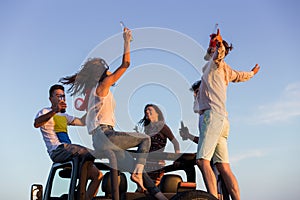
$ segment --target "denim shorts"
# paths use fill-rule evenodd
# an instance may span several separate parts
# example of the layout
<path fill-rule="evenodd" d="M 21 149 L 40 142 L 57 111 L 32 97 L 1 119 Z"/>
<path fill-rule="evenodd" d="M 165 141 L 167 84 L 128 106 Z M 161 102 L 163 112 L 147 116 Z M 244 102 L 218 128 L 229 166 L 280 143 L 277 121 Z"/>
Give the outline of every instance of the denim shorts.
<path fill-rule="evenodd" d="M 227 140 L 229 133 L 229 123 L 227 117 L 216 112 L 212 110 L 206 110 L 203 114 L 203 119 L 201 123 L 200 134 L 196 159 L 213 160 L 213 163 L 229 163 L 228 149 L 227 144 Z"/>
<path fill-rule="evenodd" d="M 54 150 L 52 152 L 50 156 L 53 162 L 66 162 L 77 156 L 81 156 L 81 157 L 89 155 L 89 154 L 93 151 L 89 149 L 80 145 L 74 144 L 61 144 Z"/>

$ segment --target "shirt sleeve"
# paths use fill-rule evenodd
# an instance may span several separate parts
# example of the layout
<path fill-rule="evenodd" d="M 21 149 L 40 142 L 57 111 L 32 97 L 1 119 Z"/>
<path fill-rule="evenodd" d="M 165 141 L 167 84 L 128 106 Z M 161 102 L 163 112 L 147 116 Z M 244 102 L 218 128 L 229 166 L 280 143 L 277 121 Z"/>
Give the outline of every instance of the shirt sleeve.
<path fill-rule="evenodd" d="M 229 82 L 243 82 L 248 80 L 254 76 L 254 72 L 245 72 L 234 70 L 227 64 L 226 64 L 224 60 L 225 54 L 225 46 L 221 43 L 214 55 L 214 62 L 216 66 L 216 68 L 224 68 L 226 74 L 225 77 L 227 85 L 228 83 Z"/>
<path fill-rule="evenodd" d="M 42 109 L 36 114 L 35 119 L 41 116 L 42 115 L 43 115 L 51 111 L 51 109 L 49 108 L 44 108 Z"/>
<path fill-rule="evenodd" d="M 254 72 L 253 71 L 249 72 L 246 72 L 234 70 L 228 65 L 226 63 L 227 67 L 226 65 L 226 70 L 228 78 L 228 81 L 231 82 L 242 82 L 247 81 L 253 77 L 254 76 Z"/>
<path fill-rule="evenodd" d="M 65 116 L 67 120 L 68 125 L 69 125 L 74 121 L 75 117 L 67 114 L 65 114 Z"/>

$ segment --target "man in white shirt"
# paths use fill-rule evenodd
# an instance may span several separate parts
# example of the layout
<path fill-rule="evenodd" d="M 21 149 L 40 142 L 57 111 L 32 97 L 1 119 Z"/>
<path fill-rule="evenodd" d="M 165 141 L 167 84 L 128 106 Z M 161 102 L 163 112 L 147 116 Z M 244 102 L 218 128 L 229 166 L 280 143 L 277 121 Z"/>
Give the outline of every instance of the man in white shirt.
<path fill-rule="evenodd" d="M 50 157 L 53 162 L 66 162 L 77 156 L 82 157 L 89 155 L 91 150 L 87 149 L 87 148 L 80 145 L 74 144 L 72 145 L 67 133 L 67 125 L 81 126 L 85 125 L 85 115 L 81 118 L 74 117 L 65 113 L 66 106 L 64 88 L 62 85 L 52 85 L 49 91 L 49 99 L 51 103 L 51 107 L 41 109 L 36 116 L 34 123 L 34 128 L 40 128 L 43 138 L 47 148 L 48 153 Z M 100 183 L 102 179 L 103 175 L 94 164 L 90 164 L 87 170 L 88 174 L 87 175 L 91 181 L 89 185 L 88 189 L 86 193 L 86 200 L 91 200 L 97 193 Z"/>
<path fill-rule="evenodd" d="M 199 90 L 198 100 L 199 106 L 199 113 L 203 119 L 200 126 L 200 134 L 197 155 L 197 164 L 201 171 L 208 192 L 218 198 L 217 189 L 216 178 L 211 166 L 210 161 L 212 160 L 223 178 L 230 195 L 233 200 L 240 200 L 240 194 L 237 181 L 230 168 L 227 144 L 227 140 L 229 133 L 229 125 L 226 107 L 226 93 L 229 82 L 237 82 L 246 81 L 253 77 L 258 72 L 260 68 L 258 64 L 249 72 L 242 72 L 231 69 L 229 65 L 225 63 L 224 58 L 232 48 L 222 38 L 218 29 L 217 34 L 212 35 L 210 46 L 207 51 L 205 58 L 208 61 L 203 68 L 203 73 Z"/>

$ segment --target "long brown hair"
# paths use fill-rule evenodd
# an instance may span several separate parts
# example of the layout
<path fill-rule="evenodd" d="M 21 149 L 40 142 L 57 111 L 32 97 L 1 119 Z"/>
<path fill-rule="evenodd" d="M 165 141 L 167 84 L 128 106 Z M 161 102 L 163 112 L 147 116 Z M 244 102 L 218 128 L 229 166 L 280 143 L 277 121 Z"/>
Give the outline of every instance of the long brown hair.
<path fill-rule="evenodd" d="M 90 59 L 82 65 L 82 69 L 77 73 L 73 75 L 64 77 L 59 80 L 59 82 L 63 83 L 65 85 L 71 85 L 67 92 L 71 94 L 71 96 L 78 94 L 79 95 L 84 95 L 94 87 L 100 82 L 104 80 L 104 79 L 107 75 L 108 66 L 104 60 L 100 58 L 94 58 Z"/>
<path fill-rule="evenodd" d="M 164 122 L 164 119 L 162 111 L 161 111 L 157 105 L 153 104 L 147 104 L 144 109 L 144 117 L 137 123 L 142 125 L 145 126 L 149 125 L 150 121 L 150 120 L 146 118 L 146 109 L 149 107 L 153 107 L 156 112 L 157 112 L 158 116 L 158 121 L 160 121 Z"/>

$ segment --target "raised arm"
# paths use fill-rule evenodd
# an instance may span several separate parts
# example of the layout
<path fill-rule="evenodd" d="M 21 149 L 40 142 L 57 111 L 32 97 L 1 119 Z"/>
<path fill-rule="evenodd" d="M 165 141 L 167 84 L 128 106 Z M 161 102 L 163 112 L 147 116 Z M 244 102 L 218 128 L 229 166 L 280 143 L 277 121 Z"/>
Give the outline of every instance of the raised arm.
<path fill-rule="evenodd" d="M 41 127 L 42 126 L 53 117 L 56 113 L 54 110 L 49 111 L 48 113 L 38 116 L 40 117 L 35 118 L 34 123 L 34 127 L 37 128 Z"/>
<path fill-rule="evenodd" d="M 52 110 L 47 113 L 41 115 L 34 120 L 34 127 L 37 128 L 41 127 L 42 126 L 48 121 L 57 113 L 61 111 L 62 109 L 66 109 L 66 103 L 63 101 L 57 101 L 53 100 L 51 109 Z"/>
<path fill-rule="evenodd" d="M 216 44 L 217 49 L 214 53 L 213 55 L 213 59 L 214 61 L 218 68 L 220 62 L 224 59 L 225 55 L 225 48 L 223 44 L 223 40 L 221 34 L 220 35 L 220 31 L 218 28 L 216 36 L 212 39 Z"/>
<path fill-rule="evenodd" d="M 130 64 L 130 44 L 131 36 L 132 38 L 131 32 L 128 28 L 124 28 L 123 36 L 124 40 L 124 51 L 121 65 L 112 73 L 107 76 L 101 83 L 97 88 L 96 93 L 100 96 L 106 96 L 110 87 L 111 86 L 116 83 L 121 76 L 122 76 L 129 66 Z"/>

